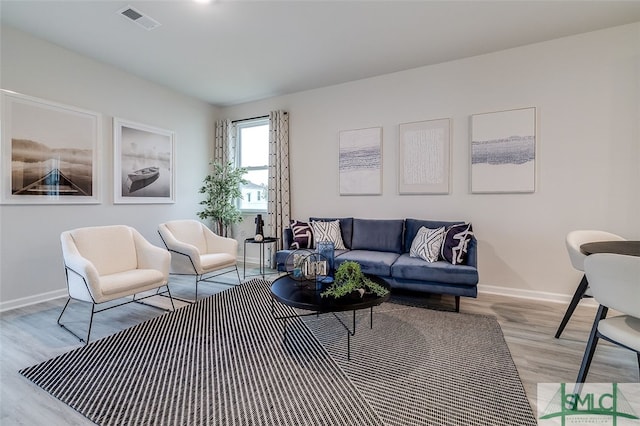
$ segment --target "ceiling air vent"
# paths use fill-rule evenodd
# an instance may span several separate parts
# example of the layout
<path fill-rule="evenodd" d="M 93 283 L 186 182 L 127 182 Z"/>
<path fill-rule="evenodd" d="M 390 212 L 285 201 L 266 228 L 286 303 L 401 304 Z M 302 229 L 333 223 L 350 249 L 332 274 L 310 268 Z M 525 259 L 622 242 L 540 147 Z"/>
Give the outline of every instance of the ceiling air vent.
<path fill-rule="evenodd" d="M 128 6 L 120 10 L 116 13 L 118 13 L 139 25 L 140 26 L 149 31 L 154 29 L 160 26 L 161 24 L 152 18 L 146 15 L 130 6 Z"/>

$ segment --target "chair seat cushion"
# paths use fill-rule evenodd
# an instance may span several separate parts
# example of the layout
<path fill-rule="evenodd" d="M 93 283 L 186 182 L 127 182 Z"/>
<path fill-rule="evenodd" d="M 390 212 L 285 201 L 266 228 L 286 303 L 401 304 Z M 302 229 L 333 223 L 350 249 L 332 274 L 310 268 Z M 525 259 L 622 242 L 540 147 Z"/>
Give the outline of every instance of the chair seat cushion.
<path fill-rule="evenodd" d="M 134 269 L 132 270 L 106 275 L 100 277 L 100 284 L 103 295 L 110 296 L 125 294 L 126 295 L 133 294 L 161 286 L 165 284 L 165 278 L 161 271 L 149 269 Z"/>
<path fill-rule="evenodd" d="M 226 253 L 216 253 L 212 254 L 206 254 L 200 256 L 202 268 L 204 273 L 217 269 L 235 265 L 236 263 L 236 257 Z"/>
<path fill-rule="evenodd" d="M 598 326 L 598 331 L 603 335 L 610 339 L 636 351 L 640 352 L 640 319 L 626 315 L 609 318 L 599 321 Z"/>

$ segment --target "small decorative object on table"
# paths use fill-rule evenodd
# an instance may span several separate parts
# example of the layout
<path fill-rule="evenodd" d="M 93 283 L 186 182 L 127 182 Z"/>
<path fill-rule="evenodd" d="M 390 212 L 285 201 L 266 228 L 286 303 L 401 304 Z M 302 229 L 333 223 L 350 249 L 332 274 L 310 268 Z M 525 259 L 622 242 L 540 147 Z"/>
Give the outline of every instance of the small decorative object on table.
<path fill-rule="evenodd" d="M 328 262 L 327 267 L 326 276 L 323 281 L 325 283 L 331 283 L 334 281 L 333 277 L 334 271 L 335 249 L 335 244 L 330 241 L 319 241 L 316 245 L 318 254 L 322 255 Z"/>
<path fill-rule="evenodd" d="M 257 215 L 254 221 L 256 225 L 256 228 L 254 240 L 258 242 L 259 242 L 263 241 L 264 237 L 263 229 L 264 225 L 264 222 L 261 214 L 257 214 Z"/>
<path fill-rule="evenodd" d="M 301 286 L 307 286 L 309 282 L 315 282 L 314 289 L 321 290 L 322 284 L 327 277 L 328 273 L 328 261 L 325 256 L 313 251 L 301 249 L 290 253 L 285 262 L 286 270 L 290 277 L 299 282 Z"/>
<path fill-rule="evenodd" d="M 340 298 L 349 295 L 355 295 L 361 298 L 368 292 L 372 293 L 378 296 L 384 296 L 388 294 L 389 290 L 367 278 L 361 270 L 361 266 L 357 262 L 351 261 L 344 261 L 337 269 L 335 275 L 335 281 L 328 289 L 321 293 L 321 297 L 327 297 Z"/>

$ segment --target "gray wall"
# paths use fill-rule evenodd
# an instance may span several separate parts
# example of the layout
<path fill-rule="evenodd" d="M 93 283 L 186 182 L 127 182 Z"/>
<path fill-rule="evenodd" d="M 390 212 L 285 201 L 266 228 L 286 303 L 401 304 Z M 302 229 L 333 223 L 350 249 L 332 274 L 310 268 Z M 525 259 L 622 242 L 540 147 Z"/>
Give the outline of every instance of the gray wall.
<path fill-rule="evenodd" d="M 416 218 L 472 221 L 479 241 L 479 262 L 481 290 L 526 296 L 557 299 L 574 291 L 580 275 L 571 268 L 564 244 L 565 236 L 570 230 L 588 228 L 603 229 L 631 238 L 640 239 L 640 174 L 639 111 L 640 92 L 640 23 L 579 35 L 475 57 L 227 108 L 221 113 L 232 119 L 259 115 L 276 108 L 290 111 L 292 213 L 294 218 L 305 219 L 312 215 L 347 216 L 378 218 Z M 469 182 L 469 122 L 472 114 L 517 108 L 537 107 L 537 188 L 534 194 L 471 194 Z M 398 124 L 447 117 L 452 119 L 451 195 L 397 195 Z M 383 126 L 383 195 L 340 197 L 338 186 L 338 131 Z"/>
<path fill-rule="evenodd" d="M 206 175 L 216 117 L 236 119 L 262 115 L 270 110 L 283 109 L 290 111 L 292 217 L 304 219 L 312 215 L 344 215 L 375 218 L 465 219 L 473 222 L 480 245 L 479 257 L 481 290 L 554 299 L 572 293 L 580 276 L 570 266 L 564 246 L 564 236 L 572 229 L 591 228 L 607 230 L 640 240 L 640 193 L 637 184 L 640 180 L 640 23 L 629 25 L 296 94 L 231 107 L 220 110 L 6 27 L 2 29 L 1 86 L 6 89 L 103 113 L 103 191 L 100 205 L 0 206 L 0 310 L 66 294 L 58 237 L 61 231 L 79 226 L 116 223 L 133 225 L 155 244 L 160 245 L 155 229 L 162 220 L 197 216 L 200 181 Z M 469 192 L 469 117 L 473 114 L 535 105 L 538 114 L 537 189 L 534 194 L 479 195 Z M 172 205 L 112 205 L 112 116 L 176 131 L 177 137 L 177 203 Z M 397 155 L 398 123 L 451 117 L 452 121 L 451 194 L 436 196 L 400 196 L 397 192 Z M 383 127 L 383 194 L 379 196 L 338 196 L 338 131 L 376 126 Z M 238 238 L 253 235 L 253 215 L 239 228 Z"/>
<path fill-rule="evenodd" d="M 133 226 L 154 244 L 163 246 L 157 234 L 157 224 L 170 219 L 195 218 L 201 196 L 197 192 L 208 169 L 208 160 L 213 140 L 214 123 L 219 110 L 209 104 L 190 98 L 7 27 L 3 25 L 1 44 L 1 88 L 32 96 L 102 113 L 101 173 L 102 192 L 99 205 L 0 205 L 0 310 L 48 298 L 64 295 L 66 291 L 59 239 L 60 232 L 76 227 L 119 223 Z M 112 126 L 113 116 L 176 132 L 176 204 L 140 205 L 113 205 L 113 149 Z"/>

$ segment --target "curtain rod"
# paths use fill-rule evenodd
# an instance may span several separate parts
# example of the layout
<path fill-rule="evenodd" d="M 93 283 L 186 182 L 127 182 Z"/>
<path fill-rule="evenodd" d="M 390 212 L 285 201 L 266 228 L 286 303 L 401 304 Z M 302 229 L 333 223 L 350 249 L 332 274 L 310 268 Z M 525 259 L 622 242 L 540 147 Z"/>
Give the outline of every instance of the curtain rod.
<path fill-rule="evenodd" d="M 253 120 L 260 119 L 269 118 L 269 115 L 265 115 L 261 116 L 258 116 L 249 118 L 234 120 L 233 119 L 232 123 L 236 123 L 240 122 Z M 288 114 L 289 113 L 285 111 L 284 114 Z"/>
<path fill-rule="evenodd" d="M 269 116 L 270 115 L 265 115 L 263 116 L 258 116 L 249 118 L 234 120 L 231 122 L 234 123 L 240 122 L 253 120 L 260 119 L 268 118 Z"/>

